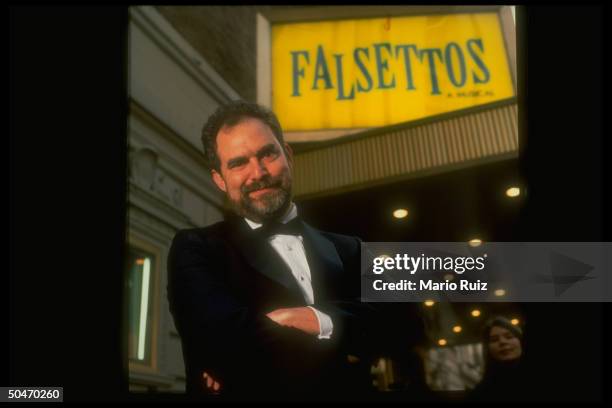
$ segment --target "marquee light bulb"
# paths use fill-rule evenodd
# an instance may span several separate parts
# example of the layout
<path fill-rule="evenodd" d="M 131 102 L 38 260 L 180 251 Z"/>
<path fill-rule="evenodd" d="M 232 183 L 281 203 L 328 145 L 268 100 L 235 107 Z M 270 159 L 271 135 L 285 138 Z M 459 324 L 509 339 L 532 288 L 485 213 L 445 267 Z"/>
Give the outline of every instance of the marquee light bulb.
<path fill-rule="evenodd" d="M 397 209 L 393 212 L 393 216 L 398 219 L 400 219 L 404 218 L 408 216 L 408 210 L 406 209 L 400 208 L 402 209 Z"/>
<path fill-rule="evenodd" d="M 495 296 L 500 297 L 504 296 L 506 293 L 506 291 L 505 290 L 500 288 L 500 289 L 495 290 L 494 292 Z"/>
<path fill-rule="evenodd" d="M 483 240 L 476 238 L 469 240 L 469 245 L 473 247 L 477 247 L 481 245 Z"/>
<path fill-rule="evenodd" d="M 513 198 L 518 197 L 520 194 L 520 188 L 515 186 L 511 187 L 506 190 L 506 196 Z"/>

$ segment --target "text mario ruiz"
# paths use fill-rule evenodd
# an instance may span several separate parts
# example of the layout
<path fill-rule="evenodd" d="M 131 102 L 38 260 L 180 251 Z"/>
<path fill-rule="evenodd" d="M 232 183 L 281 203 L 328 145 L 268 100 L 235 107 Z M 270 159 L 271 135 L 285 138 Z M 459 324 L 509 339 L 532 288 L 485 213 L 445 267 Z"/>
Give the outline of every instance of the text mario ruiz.
<path fill-rule="evenodd" d="M 484 262 L 486 254 L 482 257 L 425 257 L 422 253 L 420 257 L 411 257 L 406 254 L 402 255 L 398 254 L 393 258 L 388 256 L 380 256 L 374 259 L 372 272 L 375 274 L 381 274 L 386 270 L 404 270 L 409 271 L 412 276 L 419 270 L 446 270 L 461 274 L 467 271 L 484 269 Z M 395 282 L 385 282 L 381 279 L 373 280 L 373 288 L 378 291 L 385 290 L 407 290 L 411 291 L 416 290 L 453 291 L 457 290 L 472 291 L 487 291 L 487 282 L 483 282 L 479 280 L 473 282 L 463 279 L 457 283 L 446 280 L 443 282 L 438 282 L 431 280 L 422 280 L 418 282 L 418 288 L 416 282 L 403 279 Z"/>

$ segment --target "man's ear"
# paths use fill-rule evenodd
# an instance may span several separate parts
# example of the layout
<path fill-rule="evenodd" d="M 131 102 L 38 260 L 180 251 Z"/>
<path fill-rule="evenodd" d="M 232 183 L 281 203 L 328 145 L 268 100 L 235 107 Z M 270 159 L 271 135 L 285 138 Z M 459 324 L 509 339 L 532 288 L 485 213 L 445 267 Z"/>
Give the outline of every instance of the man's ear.
<path fill-rule="evenodd" d="M 224 192 L 226 192 L 226 185 L 224 180 L 220 174 L 215 170 L 213 169 L 211 172 L 212 178 L 217 187 Z"/>

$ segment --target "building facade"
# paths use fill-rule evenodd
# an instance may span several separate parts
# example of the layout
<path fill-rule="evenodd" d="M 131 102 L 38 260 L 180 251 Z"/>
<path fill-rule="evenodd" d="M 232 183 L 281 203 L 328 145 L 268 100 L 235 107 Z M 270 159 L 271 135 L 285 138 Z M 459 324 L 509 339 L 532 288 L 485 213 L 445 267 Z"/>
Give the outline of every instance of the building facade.
<path fill-rule="evenodd" d="M 414 16 L 489 12 L 499 15 L 512 80 L 513 96 L 489 103 L 379 127 L 287 132 L 286 138 L 295 150 L 295 195 L 298 202 L 333 196 L 374 187 L 516 159 L 519 152 L 516 53 L 513 8 L 499 6 L 445 7 L 397 6 L 292 7 L 288 6 L 202 7 L 139 6 L 130 8 L 128 73 L 129 89 L 128 143 L 129 147 L 128 256 L 126 263 L 126 304 L 130 389 L 134 391 L 156 391 L 179 392 L 185 389 L 185 382 L 180 341 L 168 309 L 166 259 L 171 240 L 178 229 L 205 226 L 223 219 L 223 197 L 213 184 L 205 167 L 199 133 L 205 120 L 219 105 L 234 99 L 245 99 L 273 107 L 272 41 L 274 24 L 373 18 L 389 19 Z M 379 384 L 389 384 L 391 362 L 378 362 L 373 371 Z"/>

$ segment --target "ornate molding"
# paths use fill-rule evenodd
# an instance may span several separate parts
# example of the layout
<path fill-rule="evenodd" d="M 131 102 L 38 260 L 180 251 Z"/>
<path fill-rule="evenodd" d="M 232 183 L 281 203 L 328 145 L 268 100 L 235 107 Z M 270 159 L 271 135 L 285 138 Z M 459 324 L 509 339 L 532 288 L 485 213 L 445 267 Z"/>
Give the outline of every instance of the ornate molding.
<path fill-rule="evenodd" d="M 129 204 L 137 208 L 150 217 L 147 222 L 157 221 L 162 223 L 162 224 L 175 230 L 197 226 L 197 223 L 186 214 L 182 212 L 167 202 L 157 195 L 154 195 L 133 181 L 130 181 L 128 199 Z"/>
<path fill-rule="evenodd" d="M 224 207 L 222 195 L 213 184 L 209 177 L 204 176 L 208 171 L 204 163 L 203 154 L 195 150 L 191 144 L 169 129 L 155 117 L 149 113 L 135 101 L 130 102 L 130 117 L 129 140 L 132 154 L 142 149 L 150 149 L 157 155 L 156 164 L 167 175 L 178 181 L 192 192 L 205 201 L 220 210 Z"/>
<path fill-rule="evenodd" d="M 147 147 L 136 150 L 132 153 L 129 161 L 130 175 L 133 182 L 140 187 L 181 211 L 183 210 L 183 187 L 177 182 L 166 174 L 158 165 L 158 155 L 153 149 Z"/>

